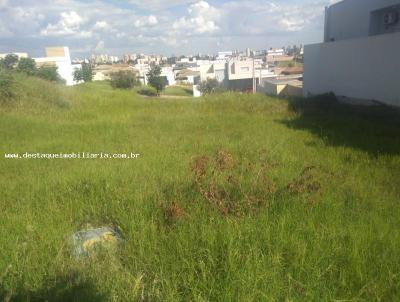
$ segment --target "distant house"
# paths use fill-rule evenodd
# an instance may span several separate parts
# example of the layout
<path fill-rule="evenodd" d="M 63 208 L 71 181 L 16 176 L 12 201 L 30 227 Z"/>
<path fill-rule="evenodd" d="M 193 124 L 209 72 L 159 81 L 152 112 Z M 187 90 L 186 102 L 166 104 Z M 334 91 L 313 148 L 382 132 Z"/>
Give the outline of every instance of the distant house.
<path fill-rule="evenodd" d="M 81 64 L 72 65 L 71 61 L 69 49 L 68 47 L 50 47 L 46 49 L 46 57 L 38 58 L 34 58 L 35 61 L 38 67 L 43 66 L 53 66 L 57 67 L 57 70 L 61 78 L 65 80 L 66 85 L 70 86 L 76 84 L 73 78 L 73 74 L 75 70 L 81 68 Z"/>
<path fill-rule="evenodd" d="M 285 54 L 285 53 L 284 49 L 270 49 L 268 51 L 267 49 L 267 54 L 268 58 L 270 56 L 274 57 L 273 56 L 277 57 L 275 56 L 284 56 Z"/>
<path fill-rule="evenodd" d="M 218 60 L 222 60 L 227 59 L 233 56 L 233 51 L 222 51 L 218 52 L 217 58 Z"/>
<path fill-rule="evenodd" d="M 176 84 L 175 75 L 173 71 L 173 67 L 167 67 L 165 66 L 161 68 L 161 74 L 160 76 L 165 78 L 167 85 L 171 86 Z"/>
<path fill-rule="evenodd" d="M 227 79 L 226 88 L 231 90 L 250 91 L 254 89 L 255 87 L 261 83 L 263 78 L 276 77 L 274 73 L 263 67 L 263 63 L 262 59 L 251 59 L 247 58 L 241 59 L 235 58 L 227 61 Z"/>
<path fill-rule="evenodd" d="M 304 96 L 333 92 L 339 97 L 358 101 L 367 104 L 371 101 L 378 101 L 392 105 L 400 105 L 400 82 L 399 78 L 400 62 L 400 0 L 345 0 L 326 8 L 325 17 L 325 23 L 324 42 L 319 44 L 307 45 L 304 51 Z"/>
<path fill-rule="evenodd" d="M 184 70 L 180 70 L 176 75 L 176 81 L 181 83 L 184 84 L 189 84 L 191 85 L 198 84 L 200 80 L 200 74 L 198 71 L 194 71 L 187 69 L 182 69 Z"/>
<path fill-rule="evenodd" d="M 135 74 L 139 79 L 139 73 L 135 68 L 128 64 L 105 64 L 103 65 L 98 65 L 94 68 L 93 72 L 94 76 L 93 77 L 93 81 L 99 81 L 110 80 L 113 73 L 116 73 L 121 71 L 126 72 L 131 72 Z"/>
<path fill-rule="evenodd" d="M 217 60 L 215 61 L 209 61 L 199 64 L 200 79 L 201 81 L 205 81 L 208 79 L 215 79 L 219 82 L 222 83 L 225 81 L 226 77 L 226 71 L 225 73 L 226 65 L 226 61 L 224 60 Z"/>

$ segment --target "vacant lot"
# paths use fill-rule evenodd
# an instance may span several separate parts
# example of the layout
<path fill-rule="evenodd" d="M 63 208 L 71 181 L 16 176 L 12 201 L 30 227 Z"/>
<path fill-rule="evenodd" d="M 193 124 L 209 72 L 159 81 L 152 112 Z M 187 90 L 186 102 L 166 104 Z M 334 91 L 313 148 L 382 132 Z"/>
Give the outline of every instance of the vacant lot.
<path fill-rule="evenodd" d="M 107 83 L 83 85 L 72 88 L 59 87 L 37 80 L 19 77 L 15 98 L 1 101 L 0 118 L 0 300 L 11 301 L 373 301 L 399 301 L 400 292 L 400 114 L 391 109 L 378 107 L 371 109 L 343 106 L 330 99 L 287 102 L 259 95 L 222 94 L 199 99 L 176 100 L 143 98 L 130 91 L 112 90 Z M 76 259 L 71 252 L 71 234 L 90 225 L 118 227 L 124 242 L 118 250 L 101 253 L 92 257 Z M 5 159 L 3 153 L 64 153 L 76 152 L 107 153 L 141 153 L 139 159 Z"/>

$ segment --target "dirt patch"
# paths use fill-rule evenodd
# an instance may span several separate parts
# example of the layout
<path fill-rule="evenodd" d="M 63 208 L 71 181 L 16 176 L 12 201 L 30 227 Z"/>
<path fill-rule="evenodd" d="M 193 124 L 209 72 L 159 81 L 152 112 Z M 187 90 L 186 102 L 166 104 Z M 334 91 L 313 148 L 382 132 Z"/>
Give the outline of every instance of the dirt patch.
<path fill-rule="evenodd" d="M 179 206 L 177 202 L 173 201 L 172 202 L 166 203 L 165 203 L 160 206 L 162 210 L 164 220 L 167 224 L 171 225 L 175 223 L 180 219 L 186 216 L 187 215 L 185 211 Z"/>
<path fill-rule="evenodd" d="M 224 150 L 219 150 L 211 157 L 203 155 L 193 158 L 190 165 L 194 183 L 197 189 L 204 198 L 223 215 L 229 215 L 240 216 L 256 212 L 271 199 L 271 195 L 276 192 L 275 185 L 268 174 L 268 170 L 271 168 L 272 164 L 265 161 L 265 159 L 259 162 L 252 162 L 246 159 L 239 160 L 234 158 L 232 154 Z"/>
<path fill-rule="evenodd" d="M 317 178 L 316 173 L 316 167 L 314 166 L 307 166 L 309 167 L 305 167 L 298 177 L 289 183 L 286 188 L 290 193 L 313 193 L 319 191 L 321 187 L 321 185 Z"/>
<path fill-rule="evenodd" d="M 301 195 L 309 202 L 314 204 L 318 198 L 318 192 L 321 190 L 323 173 L 315 166 L 311 165 L 307 166 L 291 181 L 287 184 L 277 185 L 279 181 L 276 177 L 278 168 L 284 168 L 278 163 L 272 160 L 267 150 L 261 150 L 256 156 L 252 156 L 253 160 L 246 158 L 239 158 L 235 157 L 230 153 L 224 150 L 217 150 L 213 156 L 202 155 L 192 158 L 190 165 L 192 176 L 194 186 L 203 197 L 211 205 L 223 215 L 242 216 L 256 213 L 273 201 L 282 198 L 282 193 L 288 193 L 292 195 Z M 286 195 L 288 199 L 292 197 Z"/>

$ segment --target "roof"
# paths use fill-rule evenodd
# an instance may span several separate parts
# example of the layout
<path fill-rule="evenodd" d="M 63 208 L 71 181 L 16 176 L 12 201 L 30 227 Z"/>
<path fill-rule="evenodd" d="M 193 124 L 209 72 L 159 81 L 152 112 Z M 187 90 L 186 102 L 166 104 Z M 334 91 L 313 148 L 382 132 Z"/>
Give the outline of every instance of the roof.
<path fill-rule="evenodd" d="M 177 74 L 178 77 L 197 76 L 201 74 L 197 71 L 193 71 L 188 69 L 184 69 L 180 71 Z"/>

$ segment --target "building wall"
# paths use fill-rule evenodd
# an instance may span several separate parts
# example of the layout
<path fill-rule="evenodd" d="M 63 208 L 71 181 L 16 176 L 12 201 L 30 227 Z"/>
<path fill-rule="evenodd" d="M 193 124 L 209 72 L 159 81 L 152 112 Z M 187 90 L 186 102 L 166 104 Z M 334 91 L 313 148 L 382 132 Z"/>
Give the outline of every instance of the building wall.
<path fill-rule="evenodd" d="M 345 0 L 329 7 L 326 11 L 325 22 L 325 42 L 333 40 L 337 41 L 341 40 L 365 37 L 369 36 L 370 30 L 370 19 L 372 11 L 384 8 L 390 6 L 400 4 L 400 0 Z"/>
<path fill-rule="evenodd" d="M 400 84 L 399 80 L 400 62 L 399 56 L 400 42 L 400 32 L 387 34 L 358 39 L 341 41 L 311 45 L 306 46 L 305 50 L 304 65 L 304 92 L 305 96 L 321 94 L 332 92 L 339 96 L 365 100 L 375 100 L 392 105 L 400 105 Z"/>
<path fill-rule="evenodd" d="M 296 86 L 289 84 L 284 87 L 279 94 L 280 96 L 295 97 L 302 97 L 303 95 L 303 87 Z"/>
<path fill-rule="evenodd" d="M 230 80 L 226 82 L 227 87 L 226 88 L 230 90 L 238 91 L 242 91 L 251 90 L 253 86 L 253 82 L 252 78 L 248 78 L 246 79 Z"/>
<path fill-rule="evenodd" d="M 200 77 L 201 81 L 205 81 L 208 79 L 216 79 L 220 82 L 223 82 L 225 79 L 225 73 L 226 63 L 224 62 L 215 61 L 215 62 L 211 61 L 207 64 L 203 64 L 199 66 L 198 70 L 200 73 Z"/>
<path fill-rule="evenodd" d="M 233 60 L 228 63 L 228 76 L 229 80 L 249 79 L 253 77 L 253 61 L 251 60 L 242 61 L 238 60 Z"/>
<path fill-rule="evenodd" d="M 64 47 L 49 47 L 47 48 L 46 49 L 46 53 L 47 57 L 70 57 L 68 48 Z"/>
<path fill-rule="evenodd" d="M 266 82 L 265 82 L 263 86 L 259 86 L 257 90 L 259 92 L 264 93 L 269 95 L 273 95 L 277 96 L 278 94 L 278 85 L 274 83 Z"/>

